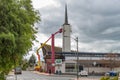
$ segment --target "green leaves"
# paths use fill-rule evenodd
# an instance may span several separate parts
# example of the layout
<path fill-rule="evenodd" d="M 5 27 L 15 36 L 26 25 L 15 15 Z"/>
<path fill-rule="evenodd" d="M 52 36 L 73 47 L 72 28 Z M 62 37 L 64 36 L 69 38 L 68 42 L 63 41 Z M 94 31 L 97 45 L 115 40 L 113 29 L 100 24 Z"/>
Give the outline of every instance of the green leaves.
<path fill-rule="evenodd" d="M 35 67 L 34 66 L 36 62 L 36 58 L 35 55 L 32 54 L 28 62 L 29 62 L 29 66 L 31 67 Z"/>
<path fill-rule="evenodd" d="M 11 33 L 1 33 L 0 36 L 0 71 L 4 70 L 2 71 L 11 69 L 11 67 L 13 63 L 12 58 L 13 52 L 16 46 L 15 42 L 15 38 L 13 34 Z"/>
<path fill-rule="evenodd" d="M 14 35 L 12 33 L 2 33 L 0 34 L 0 45 L 1 47 L 0 47 L 0 54 L 2 54 L 3 52 L 12 53 L 12 51 L 15 47 L 16 44 L 15 44 L 15 38 Z M 2 52 L 2 53 L 1 53 Z"/>
<path fill-rule="evenodd" d="M 40 19 L 39 15 L 38 17 L 38 12 L 34 10 L 31 4 L 31 0 L 0 0 L 0 71 L 8 70 L 10 69 L 15 65 L 19 64 L 22 59 L 23 55 L 24 55 L 28 52 L 32 45 L 32 41 L 35 39 L 35 35 L 34 35 L 36 31 L 34 27 L 34 23 L 39 21 Z"/>

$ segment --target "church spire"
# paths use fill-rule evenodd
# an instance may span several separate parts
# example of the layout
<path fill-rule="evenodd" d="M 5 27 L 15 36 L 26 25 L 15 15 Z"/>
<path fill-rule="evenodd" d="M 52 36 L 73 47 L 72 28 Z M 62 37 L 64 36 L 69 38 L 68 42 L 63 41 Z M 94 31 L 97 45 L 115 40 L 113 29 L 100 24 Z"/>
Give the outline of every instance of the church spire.
<path fill-rule="evenodd" d="M 67 8 L 67 3 L 65 6 L 65 21 L 62 27 L 63 31 L 62 34 L 63 32 L 63 42 L 62 40 L 63 43 L 62 48 L 62 52 L 71 52 L 71 26 L 68 22 Z"/>
<path fill-rule="evenodd" d="M 68 20 L 67 9 L 67 3 L 65 6 L 65 21 L 64 25 L 70 25 L 68 24 Z"/>

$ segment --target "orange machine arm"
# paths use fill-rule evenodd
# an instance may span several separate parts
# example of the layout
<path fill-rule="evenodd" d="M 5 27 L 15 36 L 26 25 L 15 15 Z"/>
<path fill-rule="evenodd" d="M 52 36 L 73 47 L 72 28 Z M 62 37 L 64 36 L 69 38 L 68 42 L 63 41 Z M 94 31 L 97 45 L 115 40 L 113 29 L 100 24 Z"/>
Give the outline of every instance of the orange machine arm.
<path fill-rule="evenodd" d="M 46 41 L 38 48 L 36 54 L 37 52 L 38 60 L 38 64 L 40 67 L 40 56 L 39 51 L 44 45 L 45 47 L 45 45 L 51 38 L 51 37 Z"/>

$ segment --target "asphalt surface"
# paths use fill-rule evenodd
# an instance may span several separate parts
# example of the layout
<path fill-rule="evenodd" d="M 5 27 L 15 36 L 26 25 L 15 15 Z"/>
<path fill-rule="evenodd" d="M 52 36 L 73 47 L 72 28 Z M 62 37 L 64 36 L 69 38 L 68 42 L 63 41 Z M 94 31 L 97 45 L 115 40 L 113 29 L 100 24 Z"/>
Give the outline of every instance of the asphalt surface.
<path fill-rule="evenodd" d="M 22 71 L 22 74 L 14 75 L 14 73 L 11 73 L 8 75 L 6 80 L 69 80 L 74 76 L 68 76 L 60 75 L 62 76 L 56 75 L 50 74 L 52 75 L 44 73 L 35 72 L 31 71 L 33 72 L 29 71 Z"/>
<path fill-rule="evenodd" d="M 12 72 L 8 75 L 6 80 L 77 80 L 76 77 L 75 75 L 59 75 L 44 73 L 42 73 L 34 71 L 22 71 L 22 74 L 16 75 L 15 76 L 13 72 Z M 86 77 L 79 77 L 79 79 L 78 80 L 100 80 L 100 76 L 90 76 Z"/>

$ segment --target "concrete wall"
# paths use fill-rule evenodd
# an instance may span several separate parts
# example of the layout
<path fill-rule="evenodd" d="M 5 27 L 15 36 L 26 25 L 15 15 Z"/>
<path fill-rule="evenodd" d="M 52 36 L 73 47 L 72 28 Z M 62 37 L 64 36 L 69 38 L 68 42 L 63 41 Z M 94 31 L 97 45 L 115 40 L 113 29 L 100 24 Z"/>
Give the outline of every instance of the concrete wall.
<path fill-rule="evenodd" d="M 103 73 L 103 74 L 107 72 L 111 71 L 110 68 L 106 67 L 84 67 L 84 70 L 88 71 L 88 73 L 94 73 L 92 72 L 97 73 Z M 72 70 L 74 71 L 68 72 L 64 72 L 66 71 L 65 68 L 65 64 L 68 63 L 77 63 L 75 61 L 71 60 L 67 60 L 61 63 L 63 64 L 60 65 L 56 65 L 55 67 L 55 71 L 58 70 L 62 72 L 63 73 L 67 73 L 76 74 L 76 71 Z M 120 72 L 120 67 L 116 68 L 115 68 L 112 70 Z"/>
<path fill-rule="evenodd" d="M 84 70 L 88 71 L 90 73 L 94 72 L 95 73 L 104 73 L 110 71 L 110 68 L 98 67 L 90 67 L 88 68 L 84 68 Z"/>
<path fill-rule="evenodd" d="M 120 68 L 114 68 L 114 71 L 116 71 L 120 72 Z"/>
<path fill-rule="evenodd" d="M 93 73 L 91 72 L 98 73 L 105 73 L 111 71 L 110 68 L 104 67 L 84 67 L 84 70 L 88 71 L 88 73 Z M 70 62 L 71 63 L 76 63 L 73 61 L 65 61 L 64 63 L 63 61 L 61 65 L 56 65 L 55 68 L 55 73 L 57 70 L 62 72 L 63 73 L 69 73 L 73 74 L 77 72 L 73 71 L 69 72 L 64 72 L 66 71 L 65 68 L 65 64 Z M 114 71 L 116 71 L 120 72 L 120 68 L 114 68 Z"/>

